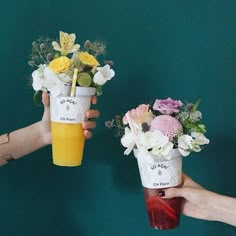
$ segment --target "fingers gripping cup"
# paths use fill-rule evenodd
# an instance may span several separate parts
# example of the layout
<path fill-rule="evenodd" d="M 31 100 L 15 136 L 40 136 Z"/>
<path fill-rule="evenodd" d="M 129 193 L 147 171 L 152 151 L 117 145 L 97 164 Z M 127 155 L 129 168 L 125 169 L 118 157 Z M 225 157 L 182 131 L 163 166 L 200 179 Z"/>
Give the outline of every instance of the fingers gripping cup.
<path fill-rule="evenodd" d="M 80 166 L 82 162 L 83 153 L 85 140 L 84 131 L 81 124 L 86 120 L 85 115 L 86 111 L 90 108 L 91 102 L 91 96 L 95 94 L 96 89 L 91 87 L 76 87 L 75 97 L 67 96 L 58 96 L 56 97 L 50 96 L 50 105 L 51 121 L 52 143 L 52 147 L 53 161 L 54 165 L 71 167 L 76 166 Z"/>
<path fill-rule="evenodd" d="M 149 154 L 140 152 L 136 150 L 134 154 L 137 159 L 139 170 L 144 192 L 144 194 L 149 221 L 151 227 L 157 229 L 164 230 L 171 229 L 177 227 L 179 223 L 181 204 L 182 198 L 178 198 L 166 199 L 162 198 L 163 190 L 170 187 L 179 186 L 182 181 L 181 177 L 182 173 L 182 159 L 180 155 L 173 152 L 169 155 L 169 160 L 154 157 Z"/>

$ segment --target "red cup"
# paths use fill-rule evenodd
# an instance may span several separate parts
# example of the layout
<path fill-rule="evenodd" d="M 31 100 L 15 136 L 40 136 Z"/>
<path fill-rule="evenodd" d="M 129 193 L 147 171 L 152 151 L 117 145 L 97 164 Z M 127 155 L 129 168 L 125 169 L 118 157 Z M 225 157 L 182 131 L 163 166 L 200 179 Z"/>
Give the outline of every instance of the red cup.
<path fill-rule="evenodd" d="M 147 188 L 143 187 L 146 205 L 149 221 L 151 227 L 155 229 L 164 230 L 172 229 L 175 228 L 179 226 L 181 207 L 182 202 L 182 198 L 178 197 L 170 199 L 165 199 L 161 197 L 161 192 L 165 189 L 155 189 Z"/>

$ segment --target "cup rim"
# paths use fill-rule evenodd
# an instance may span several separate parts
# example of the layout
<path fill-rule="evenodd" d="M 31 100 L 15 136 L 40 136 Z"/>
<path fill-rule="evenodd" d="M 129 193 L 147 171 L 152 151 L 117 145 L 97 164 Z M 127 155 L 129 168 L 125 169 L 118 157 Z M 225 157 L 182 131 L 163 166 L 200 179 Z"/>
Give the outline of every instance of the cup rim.
<path fill-rule="evenodd" d="M 75 91 L 76 97 L 79 96 L 90 96 L 95 95 L 96 89 L 97 88 L 91 87 L 84 87 L 76 86 L 76 93 Z"/>

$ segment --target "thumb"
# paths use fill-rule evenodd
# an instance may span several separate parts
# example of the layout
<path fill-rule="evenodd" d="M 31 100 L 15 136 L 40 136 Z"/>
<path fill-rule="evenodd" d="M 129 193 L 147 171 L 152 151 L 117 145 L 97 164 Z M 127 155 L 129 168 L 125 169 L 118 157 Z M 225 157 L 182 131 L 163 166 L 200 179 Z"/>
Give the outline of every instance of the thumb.
<path fill-rule="evenodd" d="M 42 102 L 44 106 L 44 113 L 42 119 L 43 120 L 47 121 L 50 120 L 50 114 L 49 116 L 50 112 L 50 109 L 49 102 L 50 104 L 49 99 L 49 95 L 45 92 L 43 92 L 42 97 Z"/>

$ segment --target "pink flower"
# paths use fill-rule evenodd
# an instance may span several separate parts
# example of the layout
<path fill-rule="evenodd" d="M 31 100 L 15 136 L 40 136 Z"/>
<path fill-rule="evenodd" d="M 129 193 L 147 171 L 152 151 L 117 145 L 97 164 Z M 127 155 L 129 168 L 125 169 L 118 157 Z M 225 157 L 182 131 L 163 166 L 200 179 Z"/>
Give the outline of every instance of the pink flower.
<path fill-rule="evenodd" d="M 133 109 L 127 112 L 125 116 L 123 118 L 123 122 L 124 124 L 128 124 L 127 115 L 128 115 L 130 119 L 134 122 L 139 123 L 141 124 L 145 122 L 149 123 L 153 118 L 153 115 L 151 111 L 149 111 L 149 105 L 141 104 L 135 109 Z"/>
<path fill-rule="evenodd" d="M 156 100 L 153 106 L 153 109 L 158 111 L 162 113 L 162 114 L 171 115 L 171 114 L 179 112 L 179 108 L 184 104 L 179 100 L 173 100 L 170 98 L 163 100 L 156 99 Z"/>
<path fill-rule="evenodd" d="M 150 128 L 151 131 L 159 130 L 160 131 L 165 135 L 168 136 L 169 140 L 172 141 L 173 137 L 183 132 L 183 128 L 181 123 L 175 118 L 169 115 L 160 115 L 156 117 L 155 117 L 151 123 Z"/>

